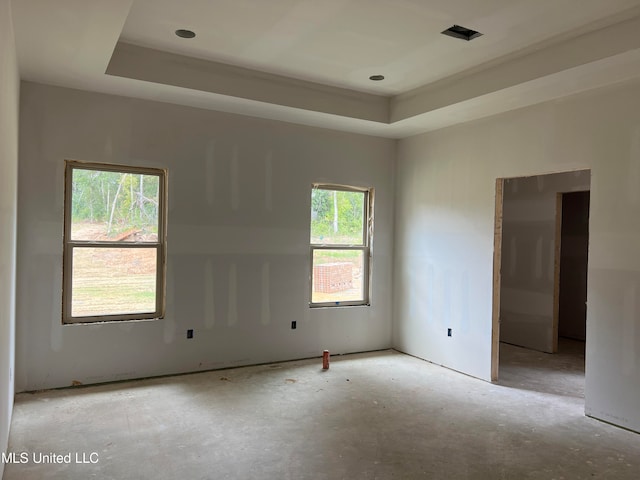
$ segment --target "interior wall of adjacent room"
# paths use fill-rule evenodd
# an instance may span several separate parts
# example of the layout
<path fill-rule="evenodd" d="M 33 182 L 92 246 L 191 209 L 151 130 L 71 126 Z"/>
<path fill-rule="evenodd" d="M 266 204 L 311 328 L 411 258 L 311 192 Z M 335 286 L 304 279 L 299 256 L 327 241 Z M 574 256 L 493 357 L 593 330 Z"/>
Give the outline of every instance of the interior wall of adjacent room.
<path fill-rule="evenodd" d="M 504 180 L 502 239 L 502 268 L 500 298 L 500 341 L 545 352 L 552 353 L 554 345 L 554 308 L 555 262 L 556 233 L 556 198 L 558 193 L 589 190 L 590 184 L 590 172 L 586 170 Z"/>
<path fill-rule="evenodd" d="M 17 199 L 19 90 L 20 84 L 15 49 L 10 0 L 0 0 L 0 452 L 5 452 L 7 448 L 14 396 L 15 306 L 15 266 Z M 0 479 L 5 466 L 0 461 Z"/>
<path fill-rule="evenodd" d="M 394 346 L 405 352 L 486 380 L 491 378 L 491 354 L 493 275 L 493 240 L 496 179 L 591 168 L 590 243 L 588 277 L 586 412 L 590 415 L 638 431 L 640 427 L 640 354 L 640 251 L 636 245 L 640 227 L 640 84 L 635 81 L 546 103 L 399 141 L 396 171 Z M 447 337 L 447 328 L 452 328 L 452 337 Z"/>
<path fill-rule="evenodd" d="M 391 294 L 393 190 L 395 141 L 142 100 L 86 92 L 25 82 L 22 86 L 18 220 L 17 351 L 17 389 L 22 391 L 71 385 L 73 381 L 90 383 L 317 356 L 325 349 L 338 354 L 391 347 Z M 65 159 L 167 168 L 169 180 L 167 310 L 164 320 L 90 325 L 61 326 L 62 235 L 63 227 L 63 172 Z M 370 307 L 309 309 L 309 241 L 311 188 L 313 181 L 375 188 L 375 227 L 373 253 L 372 303 Z M 194 339 L 186 339 L 186 329 L 194 329 Z M 297 321 L 297 329 L 291 330 L 291 321 Z"/>

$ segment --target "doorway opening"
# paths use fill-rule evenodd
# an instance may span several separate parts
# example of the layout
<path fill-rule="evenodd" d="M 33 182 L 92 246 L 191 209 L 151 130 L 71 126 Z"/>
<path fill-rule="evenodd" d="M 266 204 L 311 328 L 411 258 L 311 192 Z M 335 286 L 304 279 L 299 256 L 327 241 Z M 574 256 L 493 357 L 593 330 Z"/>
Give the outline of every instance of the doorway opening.
<path fill-rule="evenodd" d="M 494 283 L 492 345 L 492 381 L 497 382 L 499 373 L 501 384 L 566 395 L 584 397 L 584 369 L 586 326 L 586 283 L 587 279 L 590 170 L 577 171 L 525 177 L 498 179 L 496 183 L 496 208 L 494 242 Z"/>
<path fill-rule="evenodd" d="M 557 337 L 585 342 L 586 338 L 587 267 L 588 262 L 589 216 L 590 191 L 580 191 L 558 194 L 561 205 L 560 258 L 558 304 L 558 328 Z"/>

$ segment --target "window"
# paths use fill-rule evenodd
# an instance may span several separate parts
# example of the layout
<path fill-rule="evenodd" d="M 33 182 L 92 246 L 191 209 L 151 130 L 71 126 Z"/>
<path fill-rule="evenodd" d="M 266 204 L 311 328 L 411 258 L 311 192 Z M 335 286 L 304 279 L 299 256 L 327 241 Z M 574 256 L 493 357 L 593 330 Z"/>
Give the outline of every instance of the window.
<path fill-rule="evenodd" d="M 79 323 L 161 318 L 164 314 L 166 205 L 166 172 L 161 169 L 143 168 L 67 161 L 65 171 L 63 298 L 63 323 Z"/>
<path fill-rule="evenodd" d="M 358 305 L 369 305 L 369 286 L 372 228 L 372 190 L 332 185 L 313 185 L 311 197 L 311 233 L 310 237 L 311 275 L 311 307 Z"/>

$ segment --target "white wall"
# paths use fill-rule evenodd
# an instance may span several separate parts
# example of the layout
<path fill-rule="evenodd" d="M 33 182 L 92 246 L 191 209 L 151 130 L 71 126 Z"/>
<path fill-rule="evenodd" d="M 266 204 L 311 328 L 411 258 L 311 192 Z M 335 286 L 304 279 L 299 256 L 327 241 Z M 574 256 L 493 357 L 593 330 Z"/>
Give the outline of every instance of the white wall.
<path fill-rule="evenodd" d="M 525 176 L 571 170 L 591 168 L 590 252 L 588 280 L 586 414 L 635 430 L 640 430 L 640 279 L 640 84 L 631 83 L 543 104 L 400 141 L 396 177 L 396 225 L 394 275 L 394 345 L 401 350 L 486 380 L 490 380 L 491 354 L 493 230 L 496 178 Z M 446 337 L 446 327 L 453 327 L 453 337 Z"/>
<path fill-rule="evenodd" d="M 325 348 L 337 354 L 391 347 L 391 272 L 395 141 L 189 108 L 23 82 L 21 105 L 18 232 L 17 353 L 17 391 L 68 386 L 74 381 L 91 383 L 316 356 Z M 159 321 L 94 325 L 61 326 L 61 290 L 64 159 L 163 167 L 169 170 L 169 191 L 167 316 Z M 374 187 L 376 198 L 372 307 L 308 309 L 310 193 L 312 181 Z M 186 340 L 186 329 L 194 329 L 194 339 Z M 289 328 L 293 320 L 298 322 L 296 331 Z"/>
<path fill-rule="evenodd" d="M 6 451 L 13 406 L 14 388 L 15 314 L 15 268 L 18 148 L 19 78 L 16 58 L 10 0 L 0 0 L 0 452 Z M 0 461 L 0 479 L 5 466 Z"/>
<path fill-rule="evenodd" d="M 502 261 L 500 324 L 500 341 L 549 353 L 553 352 L 554 334 L 553 326 L 556 219 L 556 193 L 589 190 L 590 184 L 590 171 L 576 171 L 576 172 L 520 178 L 506 179 L 504 183 L 503 211 Z"/>

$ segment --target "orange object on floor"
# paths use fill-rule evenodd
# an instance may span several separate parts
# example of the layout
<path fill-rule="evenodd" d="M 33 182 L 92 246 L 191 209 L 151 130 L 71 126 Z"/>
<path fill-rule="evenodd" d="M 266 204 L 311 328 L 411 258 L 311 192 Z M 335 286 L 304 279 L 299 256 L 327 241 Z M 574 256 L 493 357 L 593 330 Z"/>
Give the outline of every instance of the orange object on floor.
<path fill-rule="evenodd" d="M 329 368 L 329 363 L 330 355 L 328 350 L 324 350 L 323 353 L 323 370 L 328 370 Z"/>

